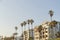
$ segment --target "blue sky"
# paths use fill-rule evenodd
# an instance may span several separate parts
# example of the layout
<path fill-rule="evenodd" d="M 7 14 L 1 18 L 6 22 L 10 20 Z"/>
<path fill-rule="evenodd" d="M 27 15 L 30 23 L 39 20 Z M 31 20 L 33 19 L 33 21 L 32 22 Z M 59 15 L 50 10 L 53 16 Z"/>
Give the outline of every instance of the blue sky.
<path fill-rule="evenodd" d="M 19 36 L 21 33 L 21 28 L 20 23 L 27 20 L 32 18 L 34 21 L 34 26 L 41 24 L 42 22 L 48 20 L 49 22 L 50 18 L 48 13 L 50 9 L 51 11 L 51 8 L 54 12 L 53 20 L 56 19 L 54 20 L 60 21 L 60 17 L 59 19 L 60 15 L 60 0 L 0 0 L 0 35 L 8 36 L 13 35 L 11 34 L 15 32 L 14 27 L 17 26 L 18 26 L 19 29 L 18 30 Z"/>

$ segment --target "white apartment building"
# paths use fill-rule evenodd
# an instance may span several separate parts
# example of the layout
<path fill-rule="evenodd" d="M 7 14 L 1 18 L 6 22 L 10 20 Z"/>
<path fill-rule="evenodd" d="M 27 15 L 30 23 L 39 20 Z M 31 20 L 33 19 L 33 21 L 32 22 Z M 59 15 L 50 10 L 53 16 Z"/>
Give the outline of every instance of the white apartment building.
<path fill-rule="evenodd" d="M 34 29 L 34 40 L 39 40 L 40 37 L 39 36 L 38 26 L 37 25 Z"/>
<path fill-rule="evenodd" d="M 35 27 L 32 31 L 32 28 L 29 33 L 29 30 L 26 31 L 26 33 L 24 33 L 24 40 L 29 40 L 29 36 L 33 38 L 33 40 L 47 40 L 57 38 L 57 33 L 60 32 L 60 22 L 55 21 L 51 21 L 54 23 L 51 24 L 54 26 L 49 25 L 52 23 L 47 21 L 45 23 L 44 21 L 41 25 L 42 27 L 40 32 L 39 33 L 39 29 L 38 29 L 40 25 Z M 52 24 L 56 23 L 55 25 Z M 28 34 L 30 33 L 30 35 Z M 58 36 L 59 36 L 59 35 L 58 34 Z"/>
<path fill-rule="evenodd" d="M 47 40 L 57 38 L 56 34 L 59 32 L 60 32 L 60 22 L 55 21 L 51 21 L 57 24 L 54 26 L 52 23 L 53 26 L 51 28 L 50 23 L 52 22 L 46 22 L 48 21 L 44 22 L 40 25 L 42 25 L 42 28 L 40 32 L 39 33 L 38 27 L 40 26 L 36 26 L 34 29 L 34 40 Z"/>

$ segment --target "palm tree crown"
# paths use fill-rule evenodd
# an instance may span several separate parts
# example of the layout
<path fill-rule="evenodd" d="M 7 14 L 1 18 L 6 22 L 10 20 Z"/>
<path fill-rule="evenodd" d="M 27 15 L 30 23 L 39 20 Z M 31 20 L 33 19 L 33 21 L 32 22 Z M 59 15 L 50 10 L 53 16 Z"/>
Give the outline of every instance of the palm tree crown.
<path fill-rule="evenodd" d="M 21 27 L 23 27 L 23 23 L 21 23 Z"/>
<path fill-rule="evenodd" d="M 30 20 L 29 19 L 27 20 L 28 24 L 30 24 Z"/>
<path fill-rule="evenodd" d="M 25 26 L 27 24 L 24 20 L 23 25 Z"/>
<path fill-rule="evenodd" d="M 26 20 L 28 21 L 28 24 L 33 24 L 34 20 L 32 19 L 28 20 L 30 19 Z"/>
<path fill-rule="evenodd" d="M 52 18 L 54 12 L 51 10 L 50 9 L 49 13 Z"/>
<path fill-rule="evenodd" d="M 19 29 L 17 28 L 19 27 L 15 26 L 15 30 Z"/>
<path fill-rule="evenodd" d="M 34 20 L 32 18 L 30 21 L 32 25 L 34 21 Z"/>

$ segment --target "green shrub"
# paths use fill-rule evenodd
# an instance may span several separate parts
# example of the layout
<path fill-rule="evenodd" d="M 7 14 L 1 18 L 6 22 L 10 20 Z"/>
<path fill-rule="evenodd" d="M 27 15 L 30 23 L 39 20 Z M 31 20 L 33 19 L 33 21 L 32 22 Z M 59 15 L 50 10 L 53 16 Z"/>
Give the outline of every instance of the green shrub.
<path fill-rule="evenodd" d="M 54 39 L 48 39 L 51 40 L 60 40 L 60 38 L 56 38 Z"/>

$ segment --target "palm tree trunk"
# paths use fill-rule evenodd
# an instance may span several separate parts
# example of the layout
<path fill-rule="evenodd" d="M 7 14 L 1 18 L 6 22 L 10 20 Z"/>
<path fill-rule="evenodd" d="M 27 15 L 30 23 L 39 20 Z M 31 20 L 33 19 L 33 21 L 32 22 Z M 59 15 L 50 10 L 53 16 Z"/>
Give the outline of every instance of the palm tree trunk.
<path fill-rule="evenodd" d="M 24 40 L 24 28 L 22 26 L 22 40 Z"/>
<path fill-rule="evenodd" d="M 29 36 L 28 40 L 30 39 L 30 25 L 28 24 Z"/>
<path fill-rule="evenodd" d="M 32 31 L 31 29 L 32 33 L 32 40 L 34 40 L 33 28 L 33 24 L 31 24 Z"/>
<path fill-rule="evenodd" d="M 23 40 L 23 34 L 24 36 L 23 30 L 23 26 L 22 29 L 22 40 Z"/>
<path fill-rule="evenodd" d="M 26 25 L 24 28 L 24 31 L 26 31 L 25 28 L 26 30 Z M 25 39 L 26 40 L 26 36 L 24 37 Z M 25 34 L 25 33 L 24 32 L 24 34 Z"/>

